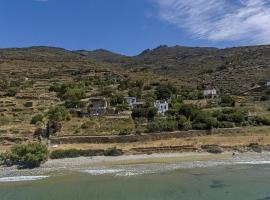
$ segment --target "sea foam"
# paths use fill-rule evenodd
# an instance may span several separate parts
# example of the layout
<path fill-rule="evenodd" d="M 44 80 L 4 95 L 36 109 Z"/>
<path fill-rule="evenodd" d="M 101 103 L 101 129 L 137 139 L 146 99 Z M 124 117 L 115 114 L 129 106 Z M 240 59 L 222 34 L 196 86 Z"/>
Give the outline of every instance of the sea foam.
<path fill-rule="evenodd" d="M 16 182 L 31 181 L 44 179 L 50 177 L 48 176 L 17 176 L 15 177 L 6 177 L 0 178 L 0 183 L 12 182 Z"/>

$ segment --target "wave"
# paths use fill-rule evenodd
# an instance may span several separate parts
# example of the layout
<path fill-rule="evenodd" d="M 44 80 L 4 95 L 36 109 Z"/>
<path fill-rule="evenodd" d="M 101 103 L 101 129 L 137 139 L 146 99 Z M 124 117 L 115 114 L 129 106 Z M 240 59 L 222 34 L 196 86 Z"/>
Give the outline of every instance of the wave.
<path fill-rule="evenodd" d="M 130 166 L 124 165 L 126 166 L 118 166 L 118 168 L 109 168 L 93 169 L 81 171 L 92 175 L 103 175 L 124 176 L 135 176 L 147 174 L 154 174 L 156 173 L 172 171 L 180 169 L 202 168 L 233 165 L 257 165 L 270 164 L 270 160 L 228 160 L 226 161 L 199 161 L 187 162 L 168 164 L 143 164 Z"/>
<path fill-rule="evenodd" d="M 234 164 L 240 164 L 255 165 L 259 165 L 270 164 L 270 161 L 240 161 L 242 162 L 237 162 Z"/>
<path fill-rule="evenodd" d="M 15 177 L 6 177 L 0 178 L 0 183 L 12 182 L 16 182 L 31 181 L 44 179 L 50 177 L 48 176 L 17 176 Z"/>

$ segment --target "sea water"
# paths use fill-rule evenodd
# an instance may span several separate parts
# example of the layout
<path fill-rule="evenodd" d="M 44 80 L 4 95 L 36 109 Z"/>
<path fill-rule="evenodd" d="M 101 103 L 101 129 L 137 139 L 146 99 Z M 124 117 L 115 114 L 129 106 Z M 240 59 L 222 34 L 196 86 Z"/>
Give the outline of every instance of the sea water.
<path fill-rule="evenodd" d="M 156 165 L 147 166 L 147 165 L 129 167 L 125 166 L 108 169 L 94 169 L 84 170 L 80 172 L 57 175 L 46 176 L 37 178 L 18 180 L 18 182 L 14 182 L 14 176 L 12 182 L 8 182 L 6 177 L 5 182 L 0 180 L 0 200 L 270 200 L 270 165 L 267 163 L 256 164 L 250 163 L 240 163 L 236 165 L 221 165 L 206 167 L 183 168 L 181 169 L 172 165 L 166 168 L 166 165 L 162 166 Z M 159 170 L 154 170 L 155 166 Z"/>

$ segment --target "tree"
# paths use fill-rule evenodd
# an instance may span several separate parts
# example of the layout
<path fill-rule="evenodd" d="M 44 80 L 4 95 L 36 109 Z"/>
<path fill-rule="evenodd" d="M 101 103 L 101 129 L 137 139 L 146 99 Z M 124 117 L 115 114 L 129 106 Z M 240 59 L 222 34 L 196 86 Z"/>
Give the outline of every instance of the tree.
<path fill-rule="evenodd" d="M 110 103 L 112 106 L 116 106 L 120 104 L 123 104 L 124 100 L 124 95 L 117 93 L 119 94 L 113 94 L 110 98 Z"/>
<path fill-rule="evenodd" d="M 46 146 L 40 143 L 30 143 L 26 144 L 19 144 L 12 147 L 10 151 L 3 154 L 1 156 L 2 159 L 4 164 L 11 165 L 17 165 L 21 167 L 31 168 L 35 167 L 39 167 L 41 163 L 47 161 L 49 154 L 49 152 Z"/>
<path fill-rule="evenodd" d="M 162 100 L 164 99 L 168 99 L 173 95 L 171 94 L 175 94 L 177 90 L 175 87 L 170 84 L 166 84 L 168 85 L 160 85 L 156 87 L 156 89 L 155 93 L 157 96 L 157 98 Z"/>
<path fill-rule="evenodd" d="M 229 107 L 234 107 L 235 105 L 235 101 L 231 96 L 227 95 L 226 96 L 222 96 L 221 99 L 220 105 L 224 107 L 228 106 Z"/>
<path fill-rule="evenodd" d="M 52 86 L 51 86 L 49 90 L 57 92 L 61 99 L 65 100 L 66 101 L 65 103 L 66 107 L 76 107 L 80 105 L 80 99 L 84 98 L 85 97 L 86 89 L 85 84 L 84 82 L 80 82 L 79 84 L 72 83 L 68 84 L 55 84 Z"/>
<path fill-rule="evenodd" d="M 182 115 L 186 116 L 189 119 L 193 120 L 193 119 L 200 110 L 196 107 L 192 105 L 182 105 L 179 110 L 179 114 Z"/>
<path fill-rule="evenodd" d="M 138 118 L 143 118 L 152 119 L 156 116 L 157 112 L 157 109 L 153 107 L 149 107 L 151 108 L 139 108 L 133 109 L 132 114 L 133 119 Z"/>
<path fill-rule="evenodd" d="M 64 107 L 60 106 L 56 106 L 56 107 L 50 109 L 48 113 L 48 117 L 49 121 L 54 122 L 60 122 L 68 120 L 70 116 L 69 114 Z"/>

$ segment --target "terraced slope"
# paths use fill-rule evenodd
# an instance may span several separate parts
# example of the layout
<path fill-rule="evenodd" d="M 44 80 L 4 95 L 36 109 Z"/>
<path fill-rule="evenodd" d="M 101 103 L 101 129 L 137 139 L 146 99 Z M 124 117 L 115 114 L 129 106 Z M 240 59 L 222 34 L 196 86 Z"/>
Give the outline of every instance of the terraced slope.
<path fill-rule="evenodd" d="M 212 48 L 200 48 L 176 46 L 172 47 L 165 46 L 161 46 L 157 48 L 150 50 L 149 49 L 134 57 L 129 57 L 117 56 L 112 58 L 111 56 L 106 58 L 106 62 L 117 64 L 125 68 L 149 69 L 159 74 L 177 78 L 190 84 L 212 86 L 218 87 L 222 92 L 227 93 L 238 94 L 251 88 L 260 81 L 270 78 L 270 46 L 259 46 L 243 47 L 222 49 Z M 88 52 L 87 56 L 104 61 L 104 59 L 100 59 L 98 52 Z"/>

